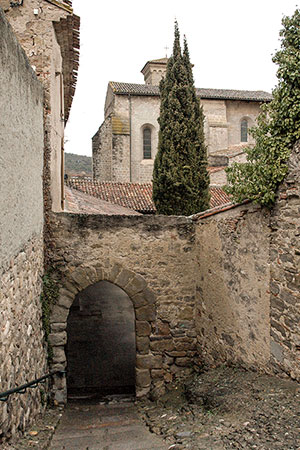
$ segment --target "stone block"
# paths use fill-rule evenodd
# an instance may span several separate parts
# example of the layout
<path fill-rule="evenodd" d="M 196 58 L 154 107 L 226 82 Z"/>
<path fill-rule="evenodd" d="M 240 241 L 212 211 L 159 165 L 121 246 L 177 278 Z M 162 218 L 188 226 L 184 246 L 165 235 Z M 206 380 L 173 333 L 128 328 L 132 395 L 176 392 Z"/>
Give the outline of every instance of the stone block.
<path fill-rule="evenodd" d="M 146 287 L 146 283 L 145 279 L 141 276 L 139 275 L 135 275 L 133 279 L 126 285 L 126 293 L 130 296 L 132 296 L 138 293 L 143 291 Z"/>
<path fill-rule="evenodd" d="M 53 308 L 53 309 L 50 316 L 50 323 L 62 323 L 67 321 L 68 313 L 69 315 L 69 310 L 61 306 L 57 305 L 56 304 Z"/>
<path fill-rule="evenodd" d="M 139 308 L 148 304 L 147 300 L 143 294 L 143 292 L 141 292 L 131 297 L 131 299 L 133 303 L 135 308 Z"/>
<path fill-rule="evenodd" d="M 56 364 L 63 363 L 66 361 L 66 357 L 64 349 L 64 347 L 53 347 L 53 361 L 54 365 Z"/>
<path fill-rule="evenodd" d="M 153 341 L 150 343 L 150 347 L 152 351 L 157 352 L 172 351 L 174 348 L 174 343 L 172 339 L 163 339 L 165 340 Z"/>
<path fill-rule="evenodd" d="M 57 390 L 54 395 L 54 401 L 58 403 L 57 404 L 61 405 L 66 403 L 67 401 L 67 396 L 66 391 L 62 390 Z"/>
<path fill-rule="evenodd" d="M 122 267 L 121 265 L 117 263 L 116 265 L 115 263 L 109 274 L 109 281 L 114 282 L 120 273 L 122 269 Z"/>
<path fill-rule="evenodd" d="M 170 328 L 169 323 L 160 321 L 157 321 L 156 326 L 156 333 L 154 334 L 166 336 L 170 334 Z"/>
<path fill-rule="evenodd" d="M 177 357 L 179 358 L 175 358 L 175 364 L 180 367 L 187 367 L 191 366 L 192 361 L 191 360 L 190 358 L 186 357 Z"/>
<path fill-rule="evenodd" d="M 153 380 L 160 379 L 164 377 L 165 371 L 162 369 L 152 369 L 151 372 L 151 377 Z"/>
<path fill-rule="evenodd" d="M 149 305 L 136 309 L 136 319 L 139 321 L 147 321 L 151 322 L 151 321 L 155 320 L 155 309 L 154 305 Z"/>
<path fill-rule="evenodd" d="M 137 387 L 136 390 L 136 396 L 138 399 L 141 398 L 148 396 L 148 395 L 150 391 L 150 386 L 148 387 Z"/>
<path fill-rule="evenodd" d="M 156 381 L 154 386 L 151 391 L 151 399 L 155 401 L 157 400 L 164 395 L 165 395 L 166 391 L 164 380 L 160 381 Z"/>
<path fill-rule="evenodd" d="M 162 367 L 162 357 L 159 355 L 154 355 L 148 354 L 150 355 L 137 355 L 137 367 L 143 369 L 163 368 Z"/>
<path fill-rule="evenodd" d="M 116 278 L 115 283 L 115 284 L 124 289 L 126 293 L 128 292 L 125 289 L 125 288 L 129 282 L 133 277 L 134 276 L 133 272 L 130 271 L 126 269 L 122 269 L 121 271 Z"/>
<path fill-rule="evenodd" d="M 146 387 L 150 386 L 151 382 L 150 371 L 147 369 L 138 369 L 137 367 L 136 372 L 136 385 L 139 387 Z"/>
<path fill-rule="evenodd" d="M 65 322 L 63 323 L 55 323 L 51 324 L 51 332 L 54 333 L 58 333 L 62 332 L 66 330 L 66 324 Z"/>
<path fill-rule="evenodd" d="M 137 350 L 139 353 L 146 354 L 149 352 L 149 338 L 145 336 L 141 336 L 140 338 L 139 335 L 136 339 L 136 344 Z"/>
<path fill-rule="evenodd" d="M 75 296 L 73 297 L 71 297 L 60 294 L 58 298 L 57 304 L 60 306 L 65 307 L 63 308 L 69 309 L 71 306 L 74 300 Z"/>
<path fill-rule="evenodd" d="M 136 332 L 137 336 L 150 336 L 151 332 L 151 326 L 149 322 L 145 321 L 136 321 Z"/>
<path fill-rule="evenodd" d="M 66 344 L 67 340 L 67 334 L 64 330 L 64 332 L 56 333 L 51 333 L 49 336 L 49 340 L 51 345 L 54 347 L 62 346 Z"/>
<path fill-rule="evenodd" d="M 173 357 L 185 357 L 186 355 L 186 351 L 169 351 L 171 352 L 167 352 L 167 355 Z"/>
<path fill-rule="evenodd" d="M 89 278 L 87 277 L 84 269 L 79 268 L 70 274 L 70 277 L 74 282 L 79 289 L 82 290 L 86 288 L 91 284 Z"/>
<path fill-rule="evenodd" d="M 64 289 L 61 289 L 60 292 L 61 294 L 69 296 L 74 296 L 80 291 L 74 283 L 67 280 L 65 280 L 63 284 L 64 284 Z"/>

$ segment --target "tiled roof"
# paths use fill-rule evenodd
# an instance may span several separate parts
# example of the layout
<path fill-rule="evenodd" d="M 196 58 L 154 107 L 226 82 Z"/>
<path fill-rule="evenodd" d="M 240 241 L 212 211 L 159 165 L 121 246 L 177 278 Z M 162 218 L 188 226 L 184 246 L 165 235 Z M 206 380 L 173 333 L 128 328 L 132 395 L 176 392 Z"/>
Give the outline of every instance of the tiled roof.
<path fill-rule="evenodd" d="M 64 121 L 67 122 L 69 115 L 74 95 L 77 82 L 77 77 L 79 64 L 79 60 L 80 38 L 79 34 L 80 26 L 80 18 L 72 13 L 65 18 L 61 18 L 59 22 L 54 22 L 54 26 L 58 43 L 60 45 L 62 57 L 62 63 L 64 87 Z"/>
<path fill-rule="evenodd" d="M 232 202 L 229 196 L 224 192 L 222 188 L 215 186 L 210 186 L 211 199 L 210 200 L 210 207 L 213 208 L 224 205 Z"/>
<path fill-rule="evenodd" d="M 105 182 L 99 182 L 86 178 L 82 179 L 78 178 L 70 178 L 68 181 L 68 186 L 81 191 L 85 193 L 111 203 L 119 205 L 145 214 L 146 213 L 151 214 L 155 213 L 155 207 L 152 198 L 152 183 L 127 183 Z M 210 186 L 211 198 L 210 204 L 211 208 L 230 203 L 230 197 L 219 187 Z"/>
<path fill-rule="evenodd" d="M 264 102 L 272 100 L 272 95 L 264 91 L 251 91 L 239 90 L 217 89 L 209 89 L 197 88 L 196 92 L 199 97 L 203 99 L 237 100 L 258 101 L 262 101 Z M 150 96 L 159 96 L 159 87 L 153 85 L 139 84 L 116 82 L 108 82 L 115 94 L 123 95 L 127 95 L 129 94 L 133 95 Z"/>
<path fill-rule="evenodd" d="M 140 215 L 139 213 L 133 210 L 114 204 L 105 201 L 90 195 L 84 193 L 72 188 L 65 186 L 65 211 L 72 213 L 96 214 L 115 215 Z"/>

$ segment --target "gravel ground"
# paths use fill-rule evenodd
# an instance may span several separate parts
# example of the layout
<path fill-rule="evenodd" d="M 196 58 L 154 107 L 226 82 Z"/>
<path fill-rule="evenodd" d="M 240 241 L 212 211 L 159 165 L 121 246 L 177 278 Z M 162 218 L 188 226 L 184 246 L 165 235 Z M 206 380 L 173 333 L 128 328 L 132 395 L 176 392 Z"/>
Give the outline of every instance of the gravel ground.
<path fill-rule="evenodd" d="M 144 402 L 139 406 L 141 415 L 152 432 L 163 436 L 170 444 L 169 448 L 174 450 L 181 449 L 214 450 L 245 449 L 268 450 L 300 450 L 300 385 L 291 380 L 223 367 L 194 376 L 189 382 L 179 385 L 155 403 L 150 401 Z"/>
<path fill-rule="evenodd" d="M 36 423 L 25 432 L 24 436 L 14 442 L 10 443 L 0 443 L 0 450 L 26 450 L 30 449 L 35 450 L 47 450 L 49 447 L 51 439 L 58 424 L 62 415 L 62 409 L 58 408 L 50 408 L 46 410 L 45 414 L 36 421 Z"/>
<path fill-rule="evenodd" d="M 141 417 L 152 432 L 163 437 L 168 444 L 170 450 L 240 450 L 245 449 L 268 450 L 300 450 L 300 385 L 292 380 L 231 368 L 222 367 L 192 376 L 186 383 L 174 385 L 167 394 L 154 403 L 149 400 L 136 403 Z M 13 444 L 1 444 L 1 450 L 19 450 L 30 449 L 45 450 L 49 448 L 49 443 L 63 411 L 50 409 L 43 418 L 28 430 L 23 438 Z"/>

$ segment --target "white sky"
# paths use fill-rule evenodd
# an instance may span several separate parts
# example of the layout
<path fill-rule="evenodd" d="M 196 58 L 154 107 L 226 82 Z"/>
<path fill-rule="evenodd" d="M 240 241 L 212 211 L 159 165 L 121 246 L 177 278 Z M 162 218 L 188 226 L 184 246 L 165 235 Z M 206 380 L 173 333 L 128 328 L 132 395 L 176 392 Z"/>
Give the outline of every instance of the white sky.
<path fill-rule="evenodd" d="M 190 52 L 191 61 L 194 65 L 194 77 L 196 87 L 271 91 L 276 83 L 276 67 L 270 59 L 279 46 L 279 32 L 283 15 L 292 15 L 296 8 L 297 0 L 151 0 L 149 3 L 135 0 L 114 0 L 105 2 L 100 0 L 73 0 L 74 13 L 81 17 L 81 44 L 79 73 L 77 87 L 67 128 L 65 151 L 85 155 L 92 155 L 91 139 L 103 121 L 105 97 L 108 81 L 143 83 L 143 75 L 139 72 L 147 61 L 164 57 L 166 52 L 165 47 L 169 46 L 168 57 L 172 50 L 174 31 L 174 18 L 178 21 L 181 36 L 186 35 Z"/>

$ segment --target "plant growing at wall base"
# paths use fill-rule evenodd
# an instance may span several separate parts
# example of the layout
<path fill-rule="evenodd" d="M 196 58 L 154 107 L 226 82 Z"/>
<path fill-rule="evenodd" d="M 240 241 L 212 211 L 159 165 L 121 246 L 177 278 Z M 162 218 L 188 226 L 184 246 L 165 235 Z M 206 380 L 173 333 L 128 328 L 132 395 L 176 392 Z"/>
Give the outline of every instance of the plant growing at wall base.
<path fill-rule="evenodd" d="M 182 53 L 180 43 L 180 35 L 177 22 L 175 22 L 175 33 L 173 49 L 173 54 L 168 61 L 166 75 L 160 84 L 161 101 L 159 122 L 160 128 L 158 150 L 154 163 L 153 180 L 153 199 L 158 213 L 168 215 L 190 215 L 204 210 L 209 207 L 209 177 L 207 171 L 207 161 L 206 148 L 204 142 L 204 116 L 199 100 L 196 96 L 187 42 L 184 38 L 184 51 Z"/>
<path fill-rule="evenodd" d="M 48 364 L 52 363 L 53 356 L 53 352 L 52 347 L 49 341 L 49 335 L 51 331 L 50 320 L 50 315 L 52 306 L 57 302 L 59 292 L 59 288 L 55 280 L 51 276 L 52 271 L 51 269 L 42 277 L 43 289 L 41 294 L 42 316 L 42 321 L 44 333 L 45 340 L 47 344 L 48 354 Z"/>
<path fill-rule="evenodd" d="M 291 17 L 284 17 L 282 21 L 283 27 L 280 33 L 281 39 L 281 48 L 274 56 L 272 61 L 278 65 L 277 74 L 278 84 L 272 93 L 274 98 L 269 104 L 263 105 L 261 113 L 258 118 L 257 126 L 250 130 L 256 141 L 254 148 L 247 148 L 247 162 L 242 164 L 235 163 L 232 167 L 226 170 L 228 182 L 225 191 L 233 196 L 234 201 L 238 202 L 249 199 L 266 206 L 270 206 L 274 203 L 278 186 L 288 172 L 287 163 L 290 152 L 293 146 L 300 137 L 300 12 L 298 8 Z"/>

